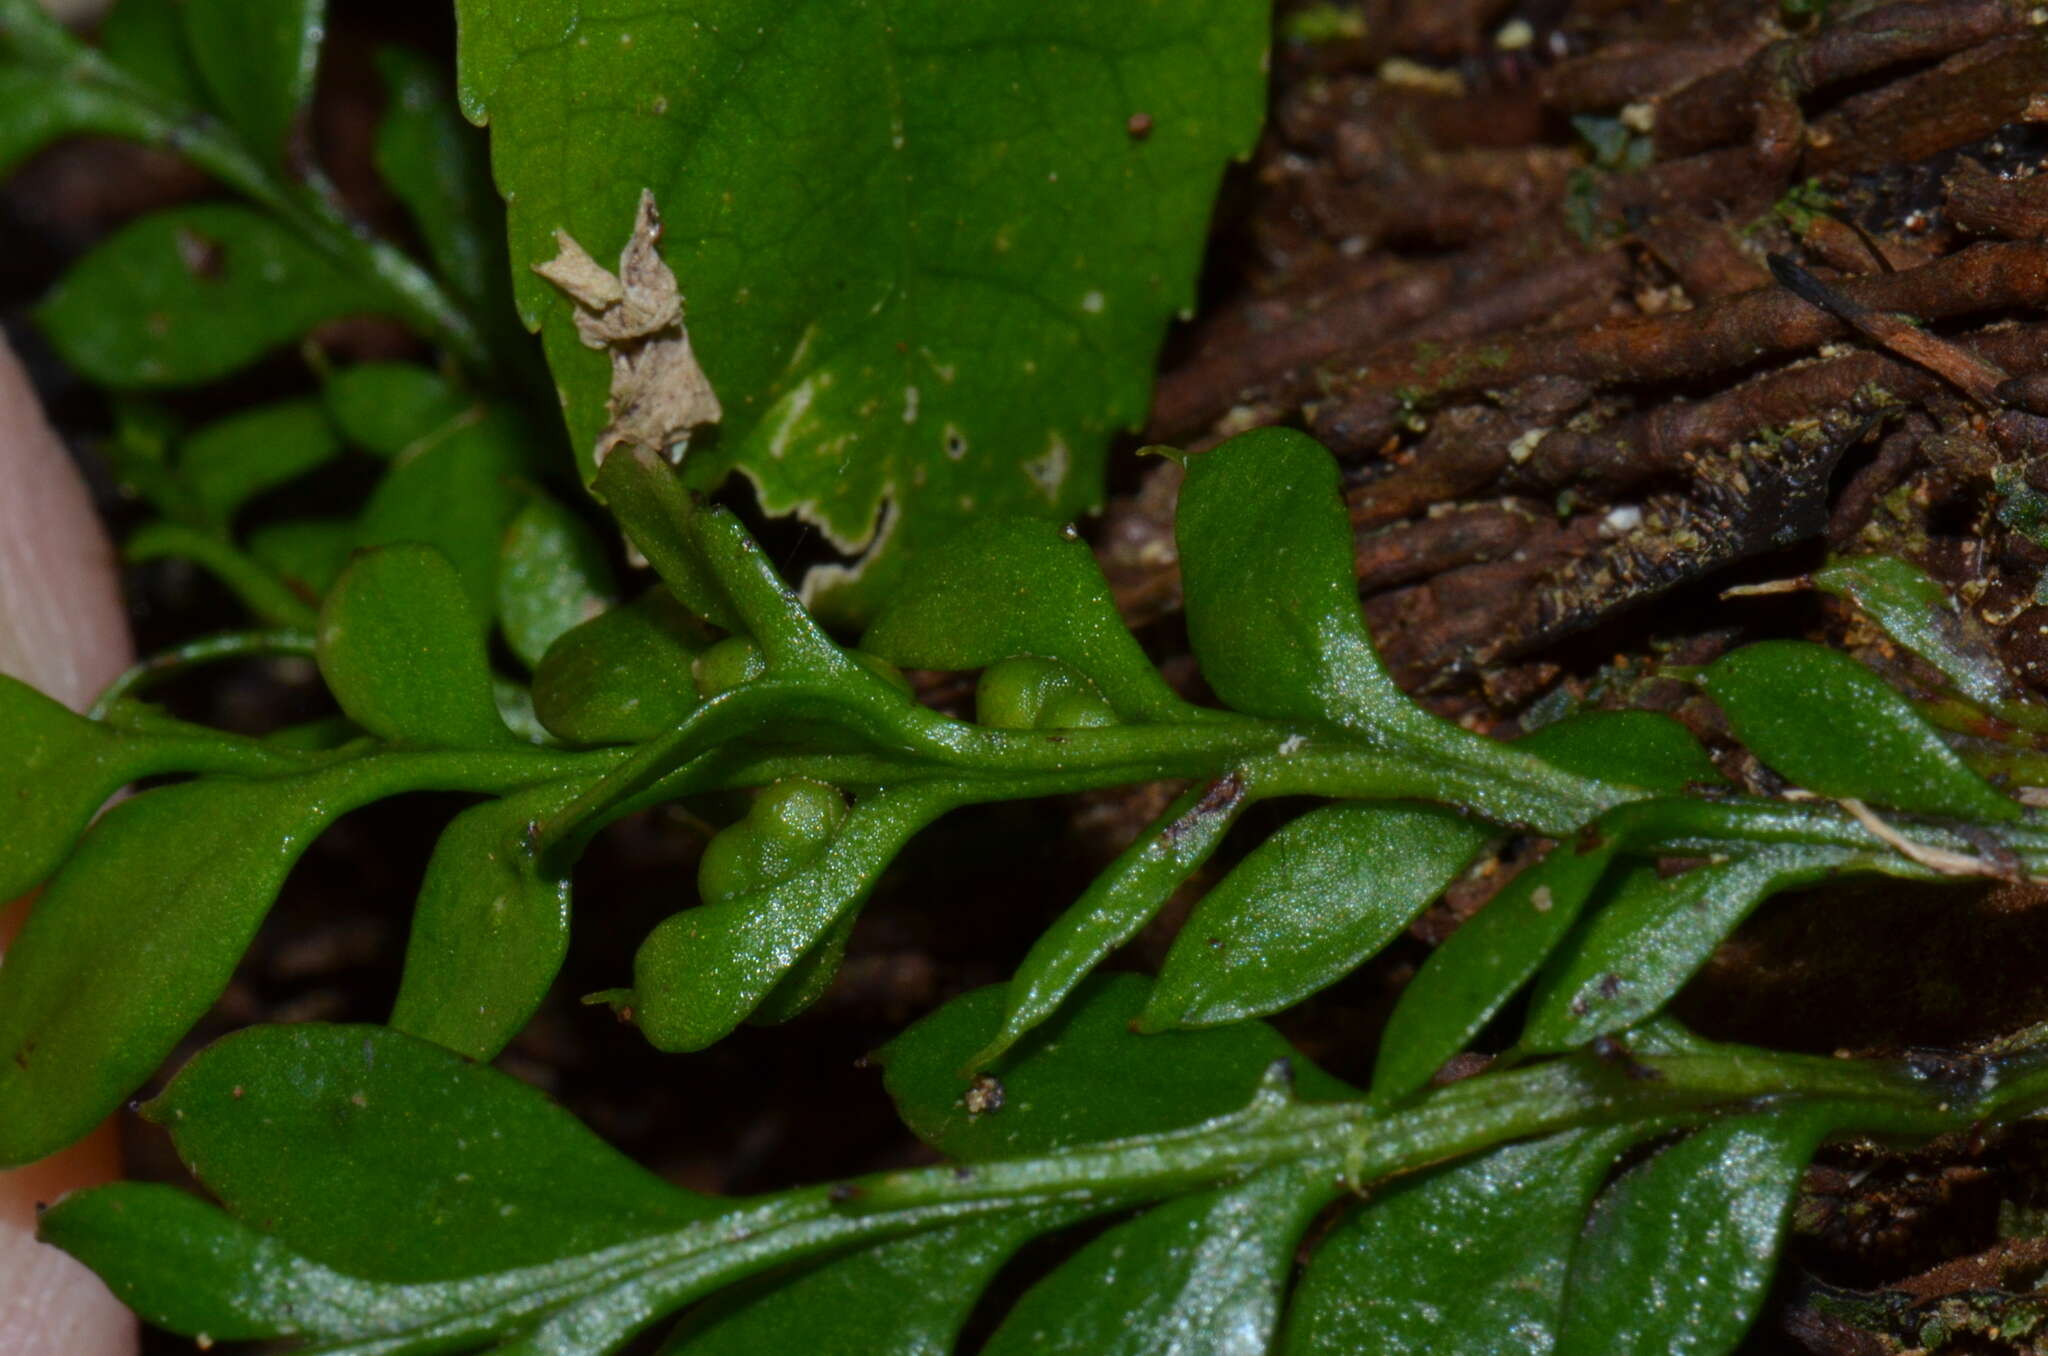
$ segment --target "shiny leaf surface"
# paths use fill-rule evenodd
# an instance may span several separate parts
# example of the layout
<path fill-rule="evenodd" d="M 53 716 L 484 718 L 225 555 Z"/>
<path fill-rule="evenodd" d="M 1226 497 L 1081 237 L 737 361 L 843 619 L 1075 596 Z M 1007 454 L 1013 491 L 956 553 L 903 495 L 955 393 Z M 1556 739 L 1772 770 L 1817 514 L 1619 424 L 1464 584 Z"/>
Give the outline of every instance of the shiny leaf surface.
<path fill-rule="evenodd" d="M 1716 1354 L 1731 1350 L 1751 1323 L 1770 1283 L 1780 1237 L 1802 1171 L 1829 1124 L 1829 1107 L 1729 1118 L 1706 1127 L 1626 1174 L 1603 1199 L 1572 1258 L 1557 1356 L 1591 1356 L 1623 1351 Z"/>
<path fill-rule="evenodd" d="M 1385 1185 L 1351 1211 L 1317 1244 L 1291 1309 L 1281 1350 L 1285 1356 L 1346 1356 L 1369 1351 L 1384 1356 L 1490 1356 L 1505 1349 L 1540 1356 L 1552 1349 L 1562 1311 L 1568 1264 L 1593 1195 L 1600 1189 L 1618 1153 L 1640 1132 L 1622 1128 L 1575 1131 L 1507 1146 Z"/>
<path fill-rule="evenodd" d="M 1337 980 L 1383 948 L 1453 880 L 1491 836 L 1490 830 L 1450 812 L 1422 805 L 1350 803 L 1313 809 L 1268 838 L 1204 897 L 1175 940 L 1140 1024 L 1147 1029 L 1210 1025 L 1276 1012 Z"/>
<path fill-rule="evenodd" d="M 1300 1097 L 1317 1099 L 1356 1095 L 1297 1054 L 1264 1023 L 1246 1022 L 1206 1031 L 1139 1036 L 1130 1029 L 1148 990 L 1142 977 L 1101 973 L 1084 981 L 1066 1006 L 995 1063 L 989 1074 L 1001 1088 L 999 1107 L 973 1112 L 963 1100 L 971 1081 L 960 1072 L 998 1029 L 1004 1005 L 1001 987 L 987 987 L 963 995 L 906 1030 L 878 1054 L 899 1114 L 918 1136 L 948 1155 L 972 1161 L 1043 1152 L 1093 1140 L 1108 1140 L 1181 1128 L 1244 1107 L 1277 1060 L 1289 1060 Z"/>
<path fill-rule="evenodd" d="M 1971 771 L 1903 695 L 1849 656 L 1824 646 L 1795 641 L 1765 641 L 1736 650 L 1713 663 L 1702 677 L 1705 688 L 1726 713 L 1739 739 L 1761 759 L 1800 787 L 1820 795 L 1857 798 L 1911 812 L 1993 821 L 2013 819 L 2020 810 Z"/>
<path fill-rule="evenodd" d="M 1296 1246 L 1312 1215 L 1336 1190 L 1321 1174 L 1292 1167 L 1270 1169 L 1233 1188 L 1190 1196 L 1156 1208 L 1105 1233 L 1025 1294 L 984 1348 L 985 1356 L 1025 1356 L 1047 1352 L 1086 1352 L 1094 1356 L 1140 1356 L 1165 1351 L 1187 1356 L 1265 1356 L 1275 1329 Z"/>
<path fill-rule="evenodd" d="M 303 1024 L 246 1029 L 213 1044 L 184 1068 L 145 1113 L 169 1130 L 181 1156 L 230 1210 L 310 1258 L 367 1279 L 415 1281 L 460 1277 L 542 1262 L 678 1227 L 715 1211 L 713 1202 L 669 1185 L 619 1155 L 538 1091 L 435 1045 L 380 1027 Z"/>
<path fill-rule="evenodd" d="M 1534 973 L 1565 934 L 1612 861 L 1617 846 L 1611 837 L 1597 847 L 1558 843 L 1542 861 L 1521 871 L 1435 951 L 1403 992 L 1382 1038 L 1371 1091 L 1376 1100 L 1397 1100 L 1423 1086 L 1451 1056 L 1459 1052 Z"/>

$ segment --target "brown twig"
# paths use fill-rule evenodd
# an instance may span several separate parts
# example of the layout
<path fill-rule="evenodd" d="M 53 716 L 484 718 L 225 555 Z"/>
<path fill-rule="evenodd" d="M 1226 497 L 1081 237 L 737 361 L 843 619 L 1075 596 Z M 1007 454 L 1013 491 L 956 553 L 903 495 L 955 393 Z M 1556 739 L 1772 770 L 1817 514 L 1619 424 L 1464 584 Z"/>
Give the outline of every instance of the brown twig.
<path fill-rule="evenodd" d="M 1849 332 L 1846 323 L 1780 288 L 1738 295 L 1684 313 L 1626 318 L 1582 329 L 1455 345 L 1446 353 L 1419 353 L 1374 363 L 1330 381 L 1329 398 L 1314 410 L 1313 429 L 1333 449 L 1354 453 L 1378 447 L 1417 398 L 1440 400 L 1546 373 L 1573 376 L 1607 385 L 1666 381 L 1738 370 L 1767 358 L 1808 349 Z M 1841 296 L 1869 310 L 1899 311 L 1927 321 L 2048 300 L 2048 243 L 1980 243 L 1905 273 L 1846 280 L 1839 285 Z"/>

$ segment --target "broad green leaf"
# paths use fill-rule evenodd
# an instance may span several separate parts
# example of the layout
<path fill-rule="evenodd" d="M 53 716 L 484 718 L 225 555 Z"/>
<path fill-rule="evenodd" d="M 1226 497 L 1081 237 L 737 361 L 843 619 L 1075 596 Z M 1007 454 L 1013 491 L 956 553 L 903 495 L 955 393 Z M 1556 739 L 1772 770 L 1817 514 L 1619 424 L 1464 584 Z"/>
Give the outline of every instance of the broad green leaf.
<path fill-rule="evenodd" d="M 321 394 L 329 414 L 351 444 L 380 456 L 393 457 L 448 428 L 455 420 L 478 408 L 439 374 L 418 365 L 402 363 L 364 363 L 345 368 L 328 379 Z"/>
<path fill-rule="evenodd" d="M 912 785 L 863 798 L 825 848 L 800 872 L 776 883 L 672 915 L 651 931 L 634 958 L 634 1019 L 657 1049 L 695 1051 L 723 1038 L 752 1012 L 805 954 L 827 937 L 833 925 L 864 902 L 882 871 L 916 832 L 951 805 L 948 795 Z"/>
<path fill-rule="evenodd" d="M 1221 165 L 1249 146 L 1262 117 L 1268 6 L 1241 0 L 964 6 L 938 1 L 812 6 L 741 0 L 695 5 L 547 0 L 517 8 L 460 0 L 461 93 L 472 118 L 490 117 L 495 178 L 509 200 L 512 267 L 521 313 L 542 331 L 585 471 L 605 412 L 607 358 L 579 345 L 567 300 L 534 273 L 562 229 L 609 267 L 629 234 L 642 187 L 652 190 L 666 225 L 662 248 L 687 300 L 689 333 L 726 411 L 716 439 L 691 451 L 693 483 L 705 487 L 740 467 L 769 513 L 801 512 L 845 552 L 871 552 L 852 573 L 815 575 L 808 588 L 840 614 L 864 613 L 900 579 L 911 556 L 970 516 L 1022 511 L 1065 520 L 1097 501 L 1108 438 L 1144 418 L 1156 349 L 1168 317 L 1188 304 Z M 565 90 L 610 90 L 599 103 L 571 101 Z"/>
<path fill-rule="evenodd" d="M 1760 903 L 1780 891 L 1823 879 L 1858 860 L 1859 854 L 1842 848 L 1791 845 L 1768 848 L 1727 861 L 1702 865 L 1665 879 L 1650 865 L 1629 871 L 1537 986 L 1520 1045 L 1532 1051 L 1564 1050 L 1635 1025 L 1661 1008 L 1707 960 L 1717 945 Z"/>
<path fill-rule="evenodd" d="M 662 1356 L 760 1356 L 764 1353 L 799 1353 L 814 1356 L 953 1356 L 955 1339 L 988 1282 L 1021 1244 L 1072 1217 L 1073 1211 L 1036 1211 L 944 1227 L 874 1247 L 817 1267 L 725 1292 L 692 1312 L 662 1349 Z"/>
<path fill-rule="evenodd" d="M 182 1189 L 153 1183 L 122 1182 L 68 1195 L 38 1218 L 40 1240 L 63 1249 L 100 1275 L 112 1292 L 147 1322 L 170 1331 L 230 1341 L 313 1333 L 342 1335 L 351 1332 L 384 1297 L 379 1288 L 319 1266 Z"/>
<path fill-rule="evenodd" d="M 250 531 L 244 542 L 249 556 L 275 574 L 290 589 L 309 600 L 317 600 L 327 592 L 344 569 L 355 546 L 356 522 L 346 518 L 297 519 L 265 524 Z"/>
<path fill-rule="evenodd" d="M 700 702 L 692 671 L 693 660 L 710 642 L 710 633 L 658 584 L 633 603 L 614 608 L 562 634 L 548 649 L 535 669 L 533 696 L 537 716 L 553 735 L 575 743 L 592 744 L 641 742 L 674 729 Z"/>
<path fill-rule="evenodd" d="M 719 1203 L 669 1185 L 608 1147 L 566 1111 L 526 1084 L 432 1044 L 382 1027 L 300 1024 L 247 1028 L 216 1042 L 189 1062 L 144 1114 L 169 1129 L 181 1157 L 228 1209 L 309 1258 L 366 1279 L 416 1281 L 454 1278 L 531 1265 L 676 1228 L 717 1212 Z"/>
<path fill-rule="evenodd" d="M 396 743 L 484 748 L 512 738 L 498 714 L 484 642 L 453 566 L 436 551 L 426 546 L 400 544 L 359 552 L 337 582 L 321 608 L 318 648 L 321 675 L 345 713 L 361 727 Z"/>
<path fill-rule="evenodd" d="M 1983 637 L 1973 635 L 1974 621 L 1956 608 L 1941 585 L 1915 566 L 1893 557 L 1871 555 L 1837 560 L 1811 577 L 1815 587 L 1850 601 L 1900 644 L 1935 668 L 1965 697 L 1977 703 L 1998 703 L 2008 697 L 2011 680 Z"/>
<path fill-rule="evenodd" d="M 1325 1173 L 1287 1164 L 1266 1169 L 1237 1186 L 1182 1198 L 1158 1207 L 1103 1234 L 1024 1295 L 983 1350 L 985 1356 L 1029 1356 L 1050 1352 L 1085 1352 L 1092 1356 L 1144 1356 L 1165 1351 L 1180 1356 L 1267 1356 L 1298 1243 L 1313 1215 L 1338 1189 Z"/>
<path fill-rule="evenodd" d="M 404 542 L 422 543 L 438 549 L 457 569 L 480 630 L 497 611 L 499 568 L 505 530 L 528 499 L 519 484 L 533 452 L 518 421 L 507 411 L 494 409 L 399 462 L 382 478 L 360 518 L 358 545 L 373 546 Z"/>
<path fill-rule="evenodd" d="M 215 105 L 260 159 L 277 165 L 286 159 L 287 144 L 301 111 L 310 100 L 324 26 L 325 0 L 179 0 L 189 52 Z"/>
<path fill-rule="evenodd" d="M 120 0 L 109 10 L 96 35 L 101 53 L 116 67 L 176 104 L 191 108 L 202 108 L 206 101 L 202 79 L 188 49 L 184 33 L 181 0 Z"/>
<path fill-rule="evenodd" d="M 571 802 L 588 784 L 584 778 L 529 790 L 467 809 L 450 823 L 438 840 L 416 902 L 401 984 L 389 1025 L 483 1061 L 494 1057 L 519 1030 L 542 1001 L 567 951 L 571 885 L 565 868 L 540 861 L 529 835 L 530 826 Z"/>
<path fill-rule="evenodd" d="M 1351 803 L 1318 808 L 1292 821 L 1257 848 L 1204 897 L 1175 940 L 1140 1022 L 1145 1030 L 1212 1025 L 1279 1011 L 1342 977 L 1384 947 L 1436 897 L 1492 836 L 1489 829 L 1442 809 L 1420 805 Z"/>
<path fill-rule="evenodd" d="M 1618 1154 L 1644 1131 L 1637 1126 L 1603 1130 L 1576 1130 L 1492 1150 L 1472 1159 L 1441 1166 L 1378 1188 L 1318 1243 L 1290 1310 L 1281 1350 L 1285 1356 L 1490 1356 L 1510 1349 L 1520 1356 L 1544 1356 L 1554 1345 L 1569 1261 L 1593 1195 L 1601 1188 Z"/>
<path fill-rule="evenodd" d="M 1654 1352 L 1682 1356 L 1715 1356 L 1733 1349 L 1751 1323 L 1771 1281 L 1777 1251 L 1802 1170 L 1828 1128 L 1832 1108 L 1822 1106 L 1731 1118 L 1709 1125 L 1626 1174 L 1596 1206 L 1591 1224 L 1572 1256 L 1557 1356 L 1606 1356 L 1618 1352 Z"/>
<path fill-rule="evenodd" d="M 1088 677 L 1125 719 L 1185 719 L 1189 709 L 1165 683 L 1121 620 L 1103 577 L 1086 545 L 1056 525 L 1031 519 L 1014 518 L 973 525 L 936 546 L 888 599 L 862 638 L 862 647 L 904 667 L 958 671 L 982 669 L 1017 655 L 1059 659 Z"/>
<path fill-rule="evenodd" d="M 407 208 L 437 271 L 461 297 L 486 313 L 500 313 L 511 304 L 502 203 L 491 182 L 485 138 L 463 120 L 442 65 L 407 47 L 385 47 L 375 57 L 390 99 L 376 136 L 375 161 L 379 173 Z"/>
<path fill-rule="evenodd" d="M 1619 844 L 1610 833 L 1591 846 L 1566 842 L 1555 845 L 1544 860 L 1521 871 L 1431 955 L 1402 994 L 1382 1036 L 1371 1091 L 1375 1101 L 1395 1101 L 1423 1087 L 1447 1060 L 1460 1051 L 1531 977 L 1566 933 L 1611 863 Z"/>
<path fill-rule="evenodd" d="M 275 779 L 208 778 L 143 792 L 115 806 L 88 833 L 43 893 L 0 970 L 0 1166 L 31 1161 L 82 1136 L 144 1081 L 222 991 L 295 859 L 335 817 L 386 791 L 341 769 Z"/>
<path fill-rule="evenodd" d="M 1998 793 L 1969 768 L 1904 696 L 1850 656 L 1825 646 L 1799 641 L 1762 641 L 1719 658 L 1703 674 L 1704 687 L 1727 715 L 1738 738 L 1765 763 L 1804 789 L 1824 796 L 1857 798 L 1911 812 L 1995 821 L 2016 818 L 2021 807 Z"/>
<path fill-rule="evenodd" d="M 1239 435 L 1213 450 L 1190 458 L 1175 517 L 1189 637 L 1206 681 L 1227 706 L 1252 715 L 1328 723 L 1366 730 L 1409 729 L 1429 720 L 1393 683 L 1365 631 L 1354 578 L 1352 529 L 1342 501 L 1336 462 L 1317 442 L 1294 430 L 1267 428 Z"/>
<path fill-rule="evenodd" d="M 318 402 L 306 398 L 247 409 L 189 435 L 178 446 L 177 469 L 209 523 L 224 526 L 247 500 L 331 461 L 341 450 L 338 434 Z"/>
<path fill-rule="evenodd" d="M 1099 963 L 1133 936 L 1163 908 L 1177 888 L 1212 855 L 1250 801 L 1234 776 L 1207 787 L 1197 787 L 1180 796 L 1090 884 L 1089 889 L 1039 936 L 1012 978 L 1003 1026 L 993 1042 L 974 1056 L 974 1067 L 986 1066 L 1056 1010 Z"/>
<path fill-rule="evenodd" d="M 506 530 L 497 575 L 497 613 L 510 649 L 531 667 L 536 666 L 554 641 L 569 630 L 600 615 L 616 587 L 601 541 L 578 516 L 549 496 L 533 492 Z"/>
<path fill-rule="evenodd" d="M 129 224 L 91 252 L 61 280 L 38 311 L 41 325 L 65 362 L 95 383 L 116 388 L 190 386 L 225 376 L 331 318 L 384 309 L 388 300 L 370 279 L 349 275 L 269 216 L 239 205 L 207 204 L 159 211 Z"/>
<path fill-rule="evenodd" d="M 1068 1005 L 1025 1038 L 989 1071 L 1000 1091 L 999 1106 L 976 1113 L 962 1101 L 971 1083 L 960 1071 L 998 1030 L 1005 999 L 1000 985 L 965 993 L 911 1027 L 878 1052 L 887 1087 L 903 1120 L 919 1137 L 949 1156 L 971 1161 L 1051 1152 L 1071 1145 L 1169 1131 L 1236 1111 L 1248 1104 L 1277 1059 L 1291 1061 L 1298 1094 L 1307 1099 L 1340 1099 L 1357 1094 L 1296 1054 L 1279 1034 L 1261 1022 L 1243 1022 L 1211 1030 L 1139 1036 L 1129 1028 L 1144 1002 L 1148 983 L 1136 974 L 1097 974 L 1081 982 Z"/>
<path fill-rule="evenodd" d="M 1533 753 L 1554 765 L 1580 775 L 1674 795 L 1684 794 L 1691 785 L 1720 785 L 1726 781 L 1689 730 L 1673 717 L 1646 711 L 1588 711 L 1575 714 L 1538 729 L 1516 741 L 1516 748 Z"/>

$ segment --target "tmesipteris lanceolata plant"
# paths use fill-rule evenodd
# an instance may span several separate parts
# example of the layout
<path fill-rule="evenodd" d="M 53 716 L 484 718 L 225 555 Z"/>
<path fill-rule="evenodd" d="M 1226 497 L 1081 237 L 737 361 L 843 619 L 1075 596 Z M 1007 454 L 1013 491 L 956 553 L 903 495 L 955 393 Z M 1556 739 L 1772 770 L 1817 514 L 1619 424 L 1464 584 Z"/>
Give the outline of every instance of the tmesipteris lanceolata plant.
<path fill-rule="evenodd" d="M 997 523 L 954 540 L 848 650 L 819 630 L 730 513 L 693 501 L 658 457 L 615 452 L 597 486 L 663 584 L 561 636 L 538 665 L 535 704 L 555 743 L 522 741 L 498 719 L 478 629 L 455 573 L 432 549 L 400 545 L 358 553 L 320 609 L 319 669 L 358 735 L 315 749 L 186 727 L 128 695 L 88 722 L 11 683 L 9 890 L 61 864 L 0 981 L 0 1131 L 15 1162 L 75 1138 L 139 1085 L 217 993 L 293 857 L 337 813 L 421 785 L 491 796 L 450 823 L 430 865 L 391 1027 L 257 1027 L 203 1052 L 148 1109 L 229 1213 L 162 1186 L 116 1185 L 67 1199 L 42 1226 L 157 1323 L 214 1337 L 302 1334 L 329 1351 L 604 1351 L 681 1309 L 674 1351 L 764 1350 L 838 1331 L 846 1350 L 945 1350 L 995 1270 L 1029 1238 L 1091 1221 L 1111 1224 L 1013 1307 L 988 1350 L 1492 1350 L 1511 1333 L 1567 1351 L 1723 1350 L 1747 1327 L 1805 1161 L 1826 1135 L 1929 1136 L 2031 1114 L 2048 1087 L 2027 1050 L 1941 1067 L 1785 1055 L 1700 1041 L 1661 1010 L 1721 937 L 1771 892 L 1841 874 L 2031 873 L 2048 864 L 2048 826 L 1972 772 L 1906 698 L 1835 650 L 1775 641 L 1732 652 L 1699 678 L 1753 751 L 1796 788 L 1769 798 L 1729 788 L 1681 725 L 1650 713 L 1584 713 L 1507 746 L 1429 716 L 1390 684 L 1359 618 L 1335 463 L 1303 435 L 1268 429 L 1188 460 L 1177 525 L 1191 644 L 1224 710 L 1189 705 L 1167 687 L 1120 624 L 1086 547 L 1042 522 Z M 1193 785 L 1043 936 L 1006 989 L 967 995 L 904 1034 L 881 1057 L 905 1121 L 957 1163 L 729 1202 L 672 1189 L 619 1159 L 534 1093 L 483 1067 L 540 1001 L 566 942 L 568 864 L 598 827 L 639 807 L 715 789 L 755 788 L 753 808 L 706 851 L 699 900 L 653 930 L 617 1003 L 663 1049 L 700 1049 L 748 1018 L 789 1016 L 820 994 L 869 885 L 913 832 L 958 805 L 1162 778 Z M 1506 829 L 1553 841 L 1420 969 L 1389 1022 L 1369 1089 L 1351 1089 L 1299 1060 L 1259 1021 L 1371 957 Z M 1278 796 L 1326 798 L 1255 848 L 1198 906 L 1156 981 L 1092 973 L 1208 856 L 1248 804 Z M 1907 631 L 1919 577 L 1885 561 L 1845 561 L 1816 579 Z M 1524 988 L 1531 998 L 1517 1038 L 1482 1074 L 1437 1086 L 1432 1077 Z M 894 666 L 982 671 L 973 724 L 913 702 Z M 69 847 L 111 788 L 174 770 L 199 775 L 122 801 Z M 1297 1281 L 1295 1259 L 1312 1224 L 1337 1207 Z"/>
<path fill-rule="evenodd" d="M 243 198 L 149 215 L 90 254 L 44 307 L 45 329 L 73 367 L 124 391 L 210 381 L 339 314 L 396 315 L 452 364 L 316 366 L 320 389 L 190 431 L 132 393 L 118 403 L 112 458 L 158 516 L 126 543 L 131 559 L 190 559 L 228 585 L 257 628 L 188 645 L 117 682 L 89 720 L 0 681 L 0 899 L 48 883 L 0 975 L 0 1163 L 26 1162 L 75 1139 L 144 1084 L 222 989 L 296 857 L 336 817 L 379 798 L 430 788 L 482 797 L 445 827 L 421 891 L 401 990 L 389 1027 L 255 1027 L 203 1051 L 146 1108 L 225 1210 L 164 1186 L 116 1184 L 57 1203 L 41 1226 L 150 1320 L 209 1340 L 295 1335 L 329 1352 L 607 1352 L 674 1315 L 670 1352 L 948 1352 L 966 1328 L 991 1352 L 1716 1352 L 1737 1342 L 1760 1303 L 1803 1164 L 1824 1137 L 1986 1133 L 2048 1102 L 2048 1077 L 2026 1045 L 1928 1064 L 1813 1059 L 1702 1041 L 1663 1010 L 1722 937 L 1771 893 L 1845 873 L 2035 875 L 2048 865 L 2048 826 L 1959 758 L 2027 780 L 2028 755 L 1936 732 L 2048 725 L 1949 634 L 1950 604 L 1929 579 L 1888 559 L 1843 560 L 1816 575 L 1939 673 L 1947 691 L 1917 706 L 1835 651 L 1775 642 L 1736 651 L 1699 676 L 1742 740 L 1789 785 L 1777 796 L 1739 793 L 1678 723 L 1649 713 L 1582 713 L 1504 746 L 1435 719 L 1394 689 L 1361 626 L 1333 464 L 1299 434 L 1260 432 L 1190 460 L 1178 527 L 1190 640 L 1220 708 L 1183 701 L 1124 630 L 1085 546 L 1044 522 L 992 519 L 933 552 L 850 650 L 815 625 L 731 514 L 699 503 L 658 458 L 617 450 L 595 487 L 662 582 L 619 607 L 601 541 L 546 488 L 557 449 L 517 403 L 549 387 L 511 326 L 499 202 L 431 67 L 394 53 L 377 160 L 425 245 L 425 262 L 357 231 L 288 146 L 310 84 L 320 5 L 125 0 L 91 52 L 18 0 L 0 0 L 0 164 L 66 132 L 123 135 L 183 153 Z M 701 1049 L 745 1020 L 789 1017 L 823 992 L 872 883 L 913 833 L 956 806 L 1161 779 L 1191 788 L 1049 928 L 1006 987 L 967 994 L 899 1036 L 880 1057 L 903 1120 L 950 1162 L 737 1201 L 685 1193 L 624 1161 L 537 1093 L 485 1066 L 536 1008 L 567 947 L 570 864 L 593 833 L 638 808 L 708 792 L 744 794 L 750 808 L 711 842 L 692 904 L 653 930 L 613 1004 L 664 1050 Z M 1423 966 L 1389 1022 L 1370 1088 L 1350 1088 L 1301 1059 L 1261 1020 L 1352 972 L 1511 832 L 1550 845 Z M 254 738 L 181 722 L 145 698 L 164 677 L 262 654 L 312 657 L 342 716 Z M 1320 800 L 1253 849 L 1199 904 L 1156 979 L 1099 973 L 1259 801 Z M 359 511 L 244 526 L 256 496 L 348 456 L 388 461 Z M 980 672 L 975 722 L 950 719 L 911 700 L 897 666 Z M 998 1271 L 1041 1236 L 1070 1254 L 1003 1311 Z M 113 791 L 151 783 L 90 824 Z"/>

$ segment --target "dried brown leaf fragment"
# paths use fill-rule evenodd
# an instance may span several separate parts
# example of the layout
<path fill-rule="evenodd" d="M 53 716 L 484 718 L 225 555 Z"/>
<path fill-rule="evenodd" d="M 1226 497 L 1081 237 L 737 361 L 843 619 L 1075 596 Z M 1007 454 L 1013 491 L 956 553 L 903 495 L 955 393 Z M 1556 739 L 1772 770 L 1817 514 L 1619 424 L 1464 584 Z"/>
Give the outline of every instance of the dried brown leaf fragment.
<path fill-rule="evenodd" d="M 564 292 L 575 305 L 574 322 L 583 345 L 609 354 L 612 368 L 606 422 L 592 453 L 598 465 L 617 444 L 637 445 L 679 462 L 695 429 L 720 420 L 721 405 L 693 351 L 684 321 L 684 307 L 676 278 L 657 251 L 662 225 L 652 190 L 642 190 L 633 231 L 621 253 L 618 274 L 607 272 L 567 231 L 556 231 L 557 256 L 534 266 L 535 271 Z"/>

